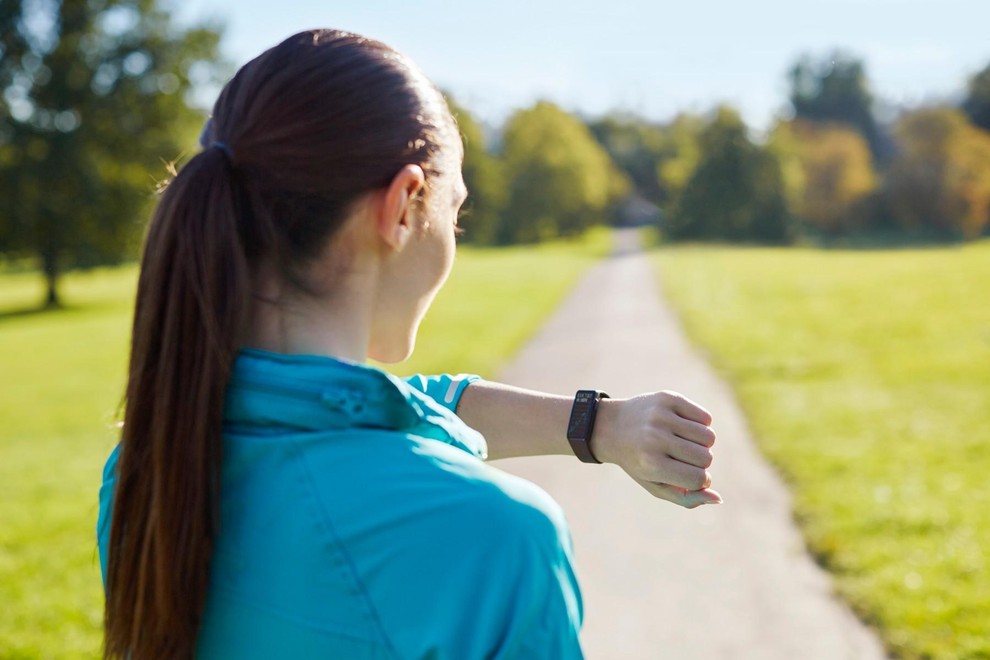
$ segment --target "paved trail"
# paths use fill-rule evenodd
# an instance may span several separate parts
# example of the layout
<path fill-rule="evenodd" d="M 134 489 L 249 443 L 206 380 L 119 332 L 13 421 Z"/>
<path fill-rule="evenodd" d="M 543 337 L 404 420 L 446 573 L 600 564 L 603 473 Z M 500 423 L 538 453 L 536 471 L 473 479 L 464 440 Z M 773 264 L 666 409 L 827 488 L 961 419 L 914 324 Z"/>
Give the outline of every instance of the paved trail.
<path fill-rule="evenodd" d="M 712 479 L 727 503 L 688 511 L 653 498 L 616 467 L 583 465 L 570 456 L 502 460 L 494 465 L 539 483 L 563 505 L 571 524 L 585 600 L 584 646 L 589 660 L 626 658 L 814 660 L 871 659 L 884 657 L 877 639 L 831 594 L 828 577 L 811 561 L 791 520 L 788 495 L 780 480 L 755 450 L 743 417 L 728 387 L 686 341 L 677 320 L 658 295 L 649 261 L 638 252 L 635 234 L 620 231 L 617 255 L 592 269 L 545 327 L 498 376 L 502 382 L 566 394 L 585 386 L 604 389 L 614 397 L 661 389 L 675 389 L 711 410 L 719 436 Z"/>

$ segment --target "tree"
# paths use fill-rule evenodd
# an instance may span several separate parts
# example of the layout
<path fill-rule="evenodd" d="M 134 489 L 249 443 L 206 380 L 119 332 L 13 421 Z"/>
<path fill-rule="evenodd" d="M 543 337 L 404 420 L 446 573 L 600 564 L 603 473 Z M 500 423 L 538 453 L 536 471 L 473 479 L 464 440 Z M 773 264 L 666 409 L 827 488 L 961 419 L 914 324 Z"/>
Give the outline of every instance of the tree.
<path fill-rule="evenodd" d="M 509 185 L 508 203 L 499 228 L 498 243 L 532 242 L 557 236 L 574 235 L 603 219 L 610 212 L 610 205 L 622 197 L 628 188 L 628 184 L 584 123 L 551 103 L 541 101 L 531 108 L 517 112 L 508 121 L 505 129 L 503 162 Z"/>
<path fill-rule="evenodd" d="M 697 168 L 701 154 L 700 139 L 707 123 L 702 116 L 688 114 L 679 114 L 671 123 L 664 127 L 664 142 L 663 155 L 657 167 L 657 174 L 667 194 L 667 210 L 669 211 L 672 203 L 678 199 Z"/>
<path fill-rule="evenodd" d="M 781 161 L 783 177 L 791 215 L 803 220 L 816 229 L 829 234 L 836 234 L 855 229 L 866 221 L 856 210 L 876 188 L 876 179 L 868 146 L 864 138 L 852 129 L 838 124 L 820 124 L 799 120 L 778 123 L 771 136 L 771 147 Z"/>
<path fill-rule="evenodd" d="M 722 106 L 702 132 L 700 138 L 700 159 L 675 206 L 672 220 L 668 233 L 673 239 L 697 239 L 781 243 L 789 240 L 788 221 L 780 166 L 773 154 L 749 141 L 744 123 L 734 110 Z"/>
<path fill-rule="evenodd" d="M 928 229 L 975 239 L 990 223 L 990 135 L 972 125 L 961 111 L 947 107 L 936 107 L 909 112 L 897 122 L 894 133 L 899 147 L 897 158 L 892 162 L 884 191 L 888 206 L 898 224 L 905 229 Z"/>
<path fill-rule="evenodd" d="M 457 121 L 464 145 L 464 157 L 462 171 L 469 194 L 463 213 L 464 241 L 482 245 L 489 245 L 496 242 L 499 221 L 505 205 L 506 198 L 505 183 L 501 165 L 498 159 L 489 152 L 482 129 L 467 110 L 448 97 L 448 103 Z"/>
<path fill-rule="evenodd" d="M 830 122 L 847 124 L 859 132 L 867 141 L 875 157 L 885 157 L 886 153 L 880 132 L 873 114 L 873 102 L 862 61 L 844 53 L 837 51 L 815 62 L 810 56 L 804 56 L 792 68 L 789 73 L 791 89 L 790 100 L 796 118 L 817 122 Z"/>
<path fill-rule="evenodd" d="M 589 124 L 591 132 L 608 153 L 615 165 L 624 172 L 637 192 L 645 199 L 655 204 L 661 204 L 668 196 L 658 174 L 658 167 L 667 152 L 666 137 L 662 128 L 643 119 L 632 115 L 608 115 Z"/>
<path fill-rule="evenodd" d="M 985 68 L 970 79 L 968 86 L 967 95 L 962 105 L 962 109 L 968 116 L 973 124 L 985 130 L 990 132 L 990 63 Z"/>
<path fill-rule="evenodd" d="M 210 27 L 179 29 L 156 0 L 5 0 L 0 7 L 0 89 L 4 102 L 0 107 L 0 255 L 38 255 L 48 284 L 47 304 L 58 304 L 57 278 L 65 267 L 111 262 L 133 253 L 157 182 L 165 175 L 161 161 L 174 159 L 190 144 L 203 120 L 203 112 L 190 108 L 185 99 L 196 83 L 214 81 L 224 69 L 217 56 L 219 33 Z"/>
<path fill-rule="evenodd" d="M 593 133 L 609 154 L 616 165 L 626 174 L 640 198 L 629 197 L 626 208 L 620 210 L 620 215 L 629 216 L 631 208 L 641 219 L 653 214 L 655 222 L 660 209 L 668 212 L 697 166 L 699 155 L 698 137 L 705 124 L 703 117 L 687 114 L 680 114 L 668 125 L 659 125 L 632 115 L 609 115 L 589 125 Z"/>

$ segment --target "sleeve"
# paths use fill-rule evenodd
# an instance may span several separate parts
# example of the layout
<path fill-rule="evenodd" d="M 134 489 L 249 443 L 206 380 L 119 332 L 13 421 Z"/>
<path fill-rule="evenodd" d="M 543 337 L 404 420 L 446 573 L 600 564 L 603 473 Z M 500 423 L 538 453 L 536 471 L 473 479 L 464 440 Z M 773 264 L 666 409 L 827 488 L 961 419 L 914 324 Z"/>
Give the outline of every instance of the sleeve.
<path fill-rule="evenodd" d="M 103 472 L 103 481 L 99 493 L 99 510 L 96 531 L 102 578 L 105 586 L 106 579 L 108 560 L 108 550 L 110 538 L 112 510 L 113 499 L 116 482 L 117 464 L 120 448 L 119 443 L 112 451 L 105 464 Z"/>
<path fill-rule="evenodd" d="M 579 637 L 583 619 L 583 604 L 570 550 L 569 532 L 560 530 L 567 538 L 559 538 L 550 543 L 531 543 L 521 554 L 527 557 L 525 575 L 517 584 L 514 620 L 495 657 L 499 659 L 548 657 L 570 660 L 583 658 Z"/>
<path fill-rule="evenodd" d="M 403 379 L 409 386 L 433 399 L 436 403 L 455 413 L 460 398 L 463 392 L 470 383 L 480 380 L 480 376 L 469 374 L 462 374 L 452 375 L 448 374 L 432 375 L 425 375 L 417 374 Z"/>

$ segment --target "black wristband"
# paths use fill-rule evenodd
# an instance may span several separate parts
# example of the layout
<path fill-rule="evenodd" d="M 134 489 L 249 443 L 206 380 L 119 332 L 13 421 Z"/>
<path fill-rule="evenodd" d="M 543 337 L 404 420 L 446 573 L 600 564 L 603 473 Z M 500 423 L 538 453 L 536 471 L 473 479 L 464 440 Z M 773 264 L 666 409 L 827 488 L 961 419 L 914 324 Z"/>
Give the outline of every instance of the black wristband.
<path fill-rule="evenodd" d="M 606 393 L 596 390 L 580 390 L 576 393 L 568 425 L 567 438 L 575 454 L 582 462 L 591 463 L 601 463 L 592 452 L 590 446 L 599 400 L 610 396 Z"/>

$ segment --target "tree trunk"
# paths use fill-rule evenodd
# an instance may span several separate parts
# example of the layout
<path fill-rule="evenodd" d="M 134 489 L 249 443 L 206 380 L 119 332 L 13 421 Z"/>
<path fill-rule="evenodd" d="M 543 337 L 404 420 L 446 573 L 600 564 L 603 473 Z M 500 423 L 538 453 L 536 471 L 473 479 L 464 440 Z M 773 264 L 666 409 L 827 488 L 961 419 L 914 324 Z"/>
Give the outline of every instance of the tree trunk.
<path fill-rule="evenodd" d="M 46 308 L 59 307 L 61 304 L 57 289 L 58 277 L 58 267 L 56 250 L 53 245 L 47 245 L 43 252 L 42 258 L 43 262 L 44 275 L 46 279 L 47 289 L 45 304 Z"/>

